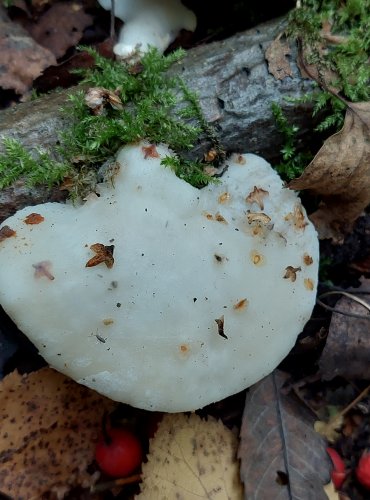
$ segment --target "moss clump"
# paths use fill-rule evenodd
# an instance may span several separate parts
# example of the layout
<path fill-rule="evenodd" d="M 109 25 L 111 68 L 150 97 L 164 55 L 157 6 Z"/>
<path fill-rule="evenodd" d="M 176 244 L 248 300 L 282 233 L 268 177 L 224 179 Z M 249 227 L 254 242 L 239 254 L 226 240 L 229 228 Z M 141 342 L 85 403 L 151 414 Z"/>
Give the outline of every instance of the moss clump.
<path fill-rule="evenodd" d="M 166 158 L 163 163 L 173 168 L 177 175 L 195 186 L 201 187 L 214 179 L 203 171 L 206 164 L 201 161 L 189 161 L 182 154 L 192 148 L 202 133 L 206 135 L 218 152 L 218 159 L 222 153 L 221 148 L 212 129 L 203 118 L 196 96 L 186 88 L 182 81 L 176 77 L 169 78 L 165 71 L 183 56 L 184 52 L 180 50 L 174 52 L 167 56 L 162 56 L 154 48 L 145 54 L 139 62 L 117 62 L 103 58 L 91 49 L 84 49 L 96 58 L 94 69 L 79 71 L 83 76 L 83 83 L 90 87 L 98 87 L 113 92 L 118 99 L 120 106 L 106 104 L 100 113 L 93 113 L 86 103 L 85 92 L 81 90 L 69 97 L 69 104 L 64 111 L 72 120 L 72 125 L 60 138 L 59 156 L 63 159 L 61 163 L 54 162 L 46 153 L 38 152 L 30 154 L 26 153 L 20 144 L 11 143 L 15 154 L 5 147 L 5 154 L 0 155 L 0 186 L 5 187 L 21 176 L 26 176 L 26 181 L 31 185 L 59 182 L 66 174 L 73 183 L 71 190 L 75 195 L 79 194 L 76 186 L 86 186 L 90 182 L 85 182 L 88 177 L 91 181 L 91 170 L 96 171 L 101 164 L 115 155 L 119 148 L 126 144 L 146 139 L 154 143 L 165 142 L 177 155 L 175 159 Z M 17 161 L 17 168 L 9 169 L 10 163 L 16 159 L 16 148 L 22 152 L 22 159 Z"/>
<path fill-rule="evenodd" d="M 289 16 L 286 34 L 297 39 L 306 63 L 316 67 L 317 89 L 311 93 L 293 101 L 297 103 L 313 103 L 313 117 L 320 114 L 321 120 L 315 128 L 316 132 L 324 133 L 324 137 L 341 129 L 347 107 L 345 101 L 357 102 L 370 100 L 370 0 L 302 0 L 300 7 L 293 10 Z M 296 146 L 298 129 L 289 123 L 280 106 L 273 102 L 272 110 L 277 126 L 283 137 L 283 146 L 281 150 L 281 163 L 276 167 L 281 176 L 286 180 L 290 180 L 300 175 L 314 155 L 308 150 L 298 151 Z"/>
<path fill-rule="evenodd" d="M 302 0 L 302 6 L 293 10 L 290 15 L 287 33 L 300 39 L 303 49 L 308 49 L 307 56 L 307 63 L 317 65 L 319 75 L 324 74 L 326 70 L 332 71 L 335 75 L 331 81 L 325 83 L 334 87 L 341 96 L 353 102 L 366 101 L 370 100 L 370 67 L 369 63 L 370 51 L 370 0 Z"/>
<path fill-rule="evenodd" d="M 312 159 L 311 153 L 307 151 L 297 151 L 297 135 L 299 128 L 295 125 L 290 124 L 281 107 L 276 103 L 272 103 L 271 108 L 278 129 L 282 135 L 283 139 L 283 145 L 280 151 L 281 155 L 281 162 L 274 167 L 285 181 L 289 181 L 301 175 L 308 162 Z"/>
<path fill-rule="evenodd" d="M 0 190 L 8 186 L 20 177 L 25 177 L 26 185 L 30 187 L 41 182 L 49 187 L 62 181 L 65 176 L 69 173 L 70 169 L 67 163 L 54 161 L 47 152 L 37 149 L 32 154 L 26 150 L 18 141 L 10 138 L 3 138 L 3 144 L 5 153 L 0 156 Z"/>

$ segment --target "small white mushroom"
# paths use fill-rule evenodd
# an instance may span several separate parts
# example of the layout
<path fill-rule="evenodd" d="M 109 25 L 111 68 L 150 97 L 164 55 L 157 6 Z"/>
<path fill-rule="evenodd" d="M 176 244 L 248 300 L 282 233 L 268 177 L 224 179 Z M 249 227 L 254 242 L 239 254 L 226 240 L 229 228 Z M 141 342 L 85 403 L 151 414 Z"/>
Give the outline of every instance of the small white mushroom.
<path fill-rule="evenodd" d="M 271 372 L 288 353 L 311 313 L 314 305 L 318 266 L 318 242 L 316 233 L 294 193 L 284 187 L 276 172 L 262 159 L 253 155 L 238 156 L 228 162 L 229 167 L 219 182 L 199 190 L 180 179 L 169 169 L 161 166 L 161 158 L 170 153 L 165 145 L 157 145 L 154 154 L 145 154 L 152 146 L 143 144 L 124 147 L 117 158 L 121 166 L 114 183 L 100 184 L 98 196 L 91 197 L 81 206 L 48 203 L 23 209 L 5 221 L 0 228 L 0 303 L 24 333 L 32 340 L 46 360 L 54 367 L 78 381 L 114 399 L 142 408 L 174 412 L 196 409 L 244 389 Z M 263 214 L 272 221 L 262 235 L 250 233 L 255 220 L 250 220 L 246 199 L 255 186 L 266 191 Z M 299 224 L 285 214 L 298 214 Z M 311 260 L 304 265 L 301 258 L 308 254 Z M 227 203 L 219 205 L 227 192 Z M 222 222 L 216 216 L 222 208 Z"/>
<path fill-rule="evenodd" d="M 125 23 L 120 32 L 118 42 L 114 47 L 114 53 L 121 57 L 126 57 L 131 55 L 137 50 L 142 53 L 147 51 L 150 46 L 155 47 L 162 53 L 176 37 L 181 29 L 190 31 L 194 31 L 196 27 L 196 18 L 194 13 L 182 4 L 180 0 L 121 0 L 115 2 L 115 15 Z M 98 0 L 101 6 L 107 10 L 111 10 L 111 0 Z"/>

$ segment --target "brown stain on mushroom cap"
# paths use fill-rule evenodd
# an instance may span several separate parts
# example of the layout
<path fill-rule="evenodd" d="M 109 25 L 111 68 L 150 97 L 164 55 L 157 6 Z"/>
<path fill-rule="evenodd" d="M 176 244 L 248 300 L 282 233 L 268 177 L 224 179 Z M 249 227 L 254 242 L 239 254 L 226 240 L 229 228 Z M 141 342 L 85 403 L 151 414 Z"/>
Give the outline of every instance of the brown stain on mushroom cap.
<path fill-rule="evenodd" d="M 223 193 L 218 196 L 218 201 L 220 204 L 224 204 L 230 201 L 231 200 L 231 196 L 230 193 L 226 192 Z"/>
<path fill-rule="evenodd" d="M 242 311 L 246 310 L 247 307 L 249 302 L 248 301 L 245 297 L 244 299 L 242 299 L 235 304 L 234 303 L 233 309 L 237 311 Z"/>
<path fill-rule="evenodd" d="M 265 263 L 265 259 L 263 255 L 255 250 L 252 250 L 250 253 L 250 257 L 253 264 L 257 266 L 261 266 Z"/>
<path fill-rule="evenodd" d="M 180 357 L 180 358 L 185 359 L 189 357 L 191 353 L 191 349 L 189 344 L 185 343 L 183 343 L 179 345 L 178 349 L 178 353 Z"/>
<path fill-rule="evenodd" d="M 309 278 L 305 278 L 304 281 L 304 285 L 307 290 L 312 291 L 314 290 L 314 284 L 313 280 Z"/>
<path fill-rule="evenodd" d="M 313 262 L 313 258 L 309 255 L 306 253 L 303 256 L 303 261 L 306 266 L 308 266 L 312 264 Z"/>

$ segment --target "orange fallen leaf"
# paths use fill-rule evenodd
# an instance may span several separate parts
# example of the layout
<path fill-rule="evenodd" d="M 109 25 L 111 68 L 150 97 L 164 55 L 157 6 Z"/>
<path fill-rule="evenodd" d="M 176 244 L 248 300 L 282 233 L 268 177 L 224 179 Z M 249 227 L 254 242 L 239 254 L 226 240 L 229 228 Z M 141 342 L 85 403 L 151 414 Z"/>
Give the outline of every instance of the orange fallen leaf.
<path fill-rule="evenodd" d="M 90 474 L 87 470 L 88 465 L 92 463 L 95 444 L 100 430 L 103 413 L 116 407 L 114 402 L 79 384 L 50 368 L 45 368 L 27 375 L 21 375 L 15 371 L 4 378 L 0 383 L 0 419 L 1 423 L 0 442 L 0 491 L 14 498 L 25 500 L 40 498 L 49 493 L 60 498 L 75 486 L 89 487 L 96 482 L 99 474 Z"/>
<path fill-rule="evenodd" d="M 38 224 L 44 221 L 44 217 L 37 213 L 32 213 L 28 215 L 27 215 L 25 219 L 24 220 L 25 223 L 29 225 L 33 225 Z"/>
<path fill-rule="evenodd" d="M 92 245 L 91 244 L 90 248 L 96 255 L 88 260 L 85 267 L 94 267 L 104 262 L 108 268 L 112 268 L 114 263 L 113 253 L 114 245 L 106 246 L 100 243 L 96 243 Z"/>
<path fill-rule="evenodd" d="M 348 108 L 342 130 L 327 139 L 315 157 L 300 177 L 290 182 L 288 188 L 302 190 L 309 189 L 313 194 L 321 196 L 322 202 L 318 210 L 310 216 L 318 231 L 320 238 L 331 238 L 337 242 L 341 241 L 344 233 L 349 231 L 353 223 L 370 203 L 370 102 L 347 103 Z"/>

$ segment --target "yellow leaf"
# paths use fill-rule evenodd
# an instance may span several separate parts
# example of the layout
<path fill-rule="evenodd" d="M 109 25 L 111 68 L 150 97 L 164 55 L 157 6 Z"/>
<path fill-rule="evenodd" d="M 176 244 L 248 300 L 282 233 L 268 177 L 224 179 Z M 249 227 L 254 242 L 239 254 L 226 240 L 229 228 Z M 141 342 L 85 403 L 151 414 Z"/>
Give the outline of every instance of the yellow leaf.
<path fill-rule="evenodd" d="M 343 417 L 340 413 L 330 419 L 328 422 L 318 421 L 314 422 L 314 428 L 316 432 L 323 436 L 331 443 L 335 442 L 339 438 L 340 434 L 339 435 L 338 431 L 341 427 L 343 423 Z"/>
<path fill-rule="evenodd" d="M 338 493 L 335 489 L 333 482 L 331 480 L 331 482 L 324 486 L 324 491 L 328 498 L 328 500 L 340 500 L 340 497 Z"/>
<path fill-rule="evenodd" d="M 243 496 L 241 484 L 239 478 L 239 463 L 236 457 L 238 442 L 237 437 L 219 421 L 209 417 L 207 421 L 203 420 L 195 414 L 188 416 L 181 414 L 168 414 L 163 419 L 155 436 L 151 441 L 148 462 L 143 465 L 143 481 L 141 487 L 141 492 L 136 498 L 140 500 L 170 500 L 174 499 L 193 500 L 209 499 L 214 500 L 241 500 Z"/>

